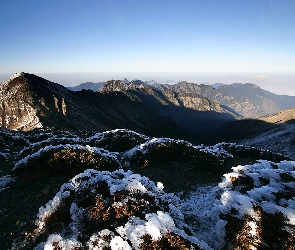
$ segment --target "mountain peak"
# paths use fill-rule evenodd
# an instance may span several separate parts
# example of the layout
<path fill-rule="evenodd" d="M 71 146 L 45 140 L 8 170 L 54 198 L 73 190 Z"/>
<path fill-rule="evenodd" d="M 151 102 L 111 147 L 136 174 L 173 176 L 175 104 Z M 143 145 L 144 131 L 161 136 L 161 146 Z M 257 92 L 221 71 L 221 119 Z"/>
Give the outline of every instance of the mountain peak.
<path fill-rule="evenodd" d="M 10 83 L 10 82 L 16 78 L 21 77 L 19 76 L 24 76 L 25 73 L 23 72 L 19 72 L 15 73 L 15 74 L 11 76 L 7 79 L 0 83 L 0 88 L 5 86 Z"/>
<path fill-rule="evenodd" d="M 40 128 L 44 126 L 43 120 L 45 116 L 48 118 L 56 111 L 61 118 L 65 117 L 67 112 L 67 105 L 65 100 L 69 93 L 71 92 L 61 85 L 49 81 L 33 74 L 18 72 L 0 84 L 0 112 L 1 116 L 0 121 L 0 125 L 5 128 L 20 130 L 28 130 L 36 128 Z M 56 114 L 52 116 L 57 116 Z"/>
<path fill-rule="evenodd" d="M 126 78 L 125 79 L 124 77 L 123 82 L 127 84 L 129 83 L 129 80 Z"/>
<path fill-rule="evenodd" d="M 128 86 L 128 84 L 123 82 L 124 81 L 118 80 L 110 80 L 101 88 L 100 92 L 107 92 L 120 91 L 125 90 Z"/>
<path fill-rule="evenodd" d="M 127 83 L 121 80 L 110 80 L 101 88 L 100 92 L 106 92 L 121 91 L 130 90 L 141 89 L 145 87 L 148 87 L 143 81 L 135 79 L 130 82 Z"/>
<path fill-rule="evenodd" d="M 13 77 L 15 77 L 24 76 L 25 72 L 18 72 L 14 74 Z"/>

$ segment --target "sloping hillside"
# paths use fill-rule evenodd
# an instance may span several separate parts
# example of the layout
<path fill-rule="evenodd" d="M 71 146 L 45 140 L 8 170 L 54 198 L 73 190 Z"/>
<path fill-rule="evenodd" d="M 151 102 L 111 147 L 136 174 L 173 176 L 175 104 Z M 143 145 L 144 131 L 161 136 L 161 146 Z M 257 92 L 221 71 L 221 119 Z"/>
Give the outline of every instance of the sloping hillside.
<path fill-rule="evenodd" d="M 245 119 L 231 122 L 220 127 L 216 132 L 206 136 L 206 137 L 198 136 L 205 141 L 208 138 L 227 141 L 237 141 L 243 145 L 247 145 L 274 151 L 275 152 L 287 155 L 293 158 L 295 157 L 295 126 L 295 114 L 294 109 L 288 109 L 272 115 L 263 117 L 256 119 Z"/>
<path fill-rule="evenodd" d="M 294 204 L 295 172 L 294 161 L 285 156 L 256 148 L 241 146 L 231 143 L 220 143 L 212 146 L 194 145 L 186 141 L 166 138 L 153 138 L 128 130 L 115 130 L 102 133 L 53 130 L 45 130 L 41 129 L 29 132 L 18 132 L 1 129 L 0 138 L 1 175 L 0 180 L 0 244 L 3 249 L 128 249 L 250 249 L 290 249 L 294 248 L 295 218 Z"/>
<path fill-rule="evenodd" d="M 275 152 L 290 156 L 290 157 L 295 158 L 295 109 L 289 109 L 270 116 L 260 118 L 259 120 L 267 124 L 263 132 L 256 134 L 247 140 L 242 140 L 241 144 L 253 146 L 266 149 L 270 149 Z"/>
<path fill-rule="evenodd" d="M 295 108 L 291 108 L 293 109 L 284 110 L 275 114 L 269 115 L 271 116 L 265 116 L 258 119 L 266 122 L 275 124 L 282 123 L 294 123 L 295 117 Z"/>

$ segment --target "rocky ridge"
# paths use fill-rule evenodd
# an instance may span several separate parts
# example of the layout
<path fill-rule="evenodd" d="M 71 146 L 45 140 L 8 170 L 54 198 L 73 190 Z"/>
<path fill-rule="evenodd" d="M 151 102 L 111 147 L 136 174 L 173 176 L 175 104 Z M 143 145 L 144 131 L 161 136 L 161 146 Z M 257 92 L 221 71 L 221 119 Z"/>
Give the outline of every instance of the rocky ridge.
<path fill-rule="evenodd" d="M 295 101 L 295 97 L 282 95 L 277 95 L 270 92 L 262 89 L 256 85 L 251 83 L 239 84 L 222 85 L 217 88 L 213 88 L 211 85 L 199 84 L 190 83 L 185 81 L 183 81 L 173 85 L 165 84 L 160 87 L 163 88 L 170 89 L 177 92 L 196 93 L 209 99 L 231 108 L 236 112 L 240 114 L 245 118 L 258 118 L 262 116 L 270 115 L 286 109 L 293 108 Z"/>
<path fill-rule="evenodd" d="M 111 80 L 113 81 L 108 81 L 100 91 L 103 93 L 115 92 L 119 92 L 123 93 L 131 99 L 131 100 L 140 102 L 144 105 L 153 109 L 162 115 L 170 117 L 186 131 L 193 132 L 212 129 L 227 122 L 240 118 L 235 113 L 216 102 L 210 101 L 209 99 L 197 94 L 193 93 L 176 92 L 168 89 L 158 90 L 150 86 L 139 80 L 132 81 L 127 84 L 119 80 Z"/>
<path fill-rule="evenodd" d="M 2 127 L 11 129 L 28 131 L 36 128 L 47 127 L 77 129 L 101 131 L 118 128 L 131 128 L 135 130 L 147 133 L 161 133 L 168 135 L 165 131 L 169 131 L 171 136 L 180 132 L 180 128 L 173 121 L 153 112 L 144 106 L 137 105 L 122 93 L 101 93 L 85 90 L 78 92 L 73 92 L 62 86 L 32 74 L 24 73 L 18 73 L 0 84 L 0 123 Z"/>
<path fill-rule="evenodd" d="M 222 106 L 230 109 L 238 115 L 241 115 L 245 118 L 257 118 L 270 115 L 278 112 L 284 110 L 294 107 L 295 97 L 284 95 L 277 95 L 262 89 L 255 84 L 247 83 L 244 84 L 240 83 L 235 83 L 227 85 L 222 83 L 209 85 L 210 84 L 198 84 L 182 81 L 176 84 L 161 84 L 154 81 L 141 82 L 141 84 L 145 84 L 155 89 L 162 91 L 167 90 L 171 90 L 175 92 L 190 93 L 194 93 L 207 98 L 214 102 L 220 103 Z M 97 88 L 93 85 L 92 89 L 97 92 Z M 130 83 L 129 81 L 125 81 L 126 84 Z M 126 85 L 122 88 L 126 90 Z"/>

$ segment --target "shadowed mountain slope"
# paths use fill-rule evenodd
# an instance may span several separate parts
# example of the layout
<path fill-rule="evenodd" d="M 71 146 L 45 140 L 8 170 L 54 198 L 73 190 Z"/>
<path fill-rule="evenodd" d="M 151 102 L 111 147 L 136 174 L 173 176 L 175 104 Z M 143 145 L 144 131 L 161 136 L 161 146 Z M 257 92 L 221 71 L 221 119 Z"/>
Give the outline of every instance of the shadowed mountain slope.
<path fill-rule="evenodd" d="M 112 92 L 116 93 L 119 92 L 123 93 L 131 99 L 153 109 L 158 113 L 164 116 L 170 117 L 186 131 L 188 132 L 209 131 L 227 122 L 232 121 L 239 117 L 228 109 L 221 106 L 219 103 L 210 101 L 209 99 L 194 93 L 175 92 L 168 89 L 158 90 L 151 87 L 139 80 L 132 81 L 127 84 L 119 80 L 107 81 L 107 84 L 101 89 L 101 93 L 107 93 Z"/>
<path fill-rule="evenodd" d="M 265 117 L 259 118 L 257 122 L 263 123 L 268 125 L 264 125 L 264 130 L 261 129 L 255 133 L 248 140 L 244 140 L 240 143 L 247 145 L 253 146 L 265 149 L 269 149 L 275 152 L 290 156 L 290 157 L 295 158 L 295 109 L 288 109 L 290 110 L 285 110 L 273 115 Z"/>
<path fill-rule="evenodd" d="M 48 127 L 101 131 L 118 128 L 128 128 L 148 134 L 167 136 L 180 135 L 180 128 L 170 119 L 162 116 L 152 111 L 146 107 L 133 102 L 127 96 L 120 92 L 112 93 L 101 93 L 90 91 L 73 92 L 62 86 L 32 74 L 24 73 L 18 73 L 0 84 L 0 124 L 2 127 L 16 130 L 31 130 L 35 128 Z"/>
<path fill-rule="evenodd" d="M 272 129 L 274 129 L 278 131 L 282 127 L 290 125 L 288 124 L 293 124 L 295 119 L 295 109 L 287 109 L 289 110 L 284 110 L 272 115 L 261 117 L 257 119 L 247 119 L 236 121 L 231 122 L 221 127 L 221 130 L 226 131 L 233 134 L 235 133 L 240 134 L 245 137 L 249 136 L 253 137 L 261 134 Z"/>

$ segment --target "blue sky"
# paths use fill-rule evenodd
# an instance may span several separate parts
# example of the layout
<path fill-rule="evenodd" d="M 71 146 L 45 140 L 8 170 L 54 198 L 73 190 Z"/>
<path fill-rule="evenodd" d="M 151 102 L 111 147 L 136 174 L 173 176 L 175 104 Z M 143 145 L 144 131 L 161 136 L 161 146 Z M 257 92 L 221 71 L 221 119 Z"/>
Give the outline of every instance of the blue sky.
<path fill-rule="evenodd" d="M 289 0 L 148 0 L 27 0 L 0 0 L 0 74 L 8 74 L 20 71 L 38 74 L 47 73 L 110 72 L 178 72 L 256 72 L 265 74 L 284 73 L 295 73 L 295 0 Z"/>

